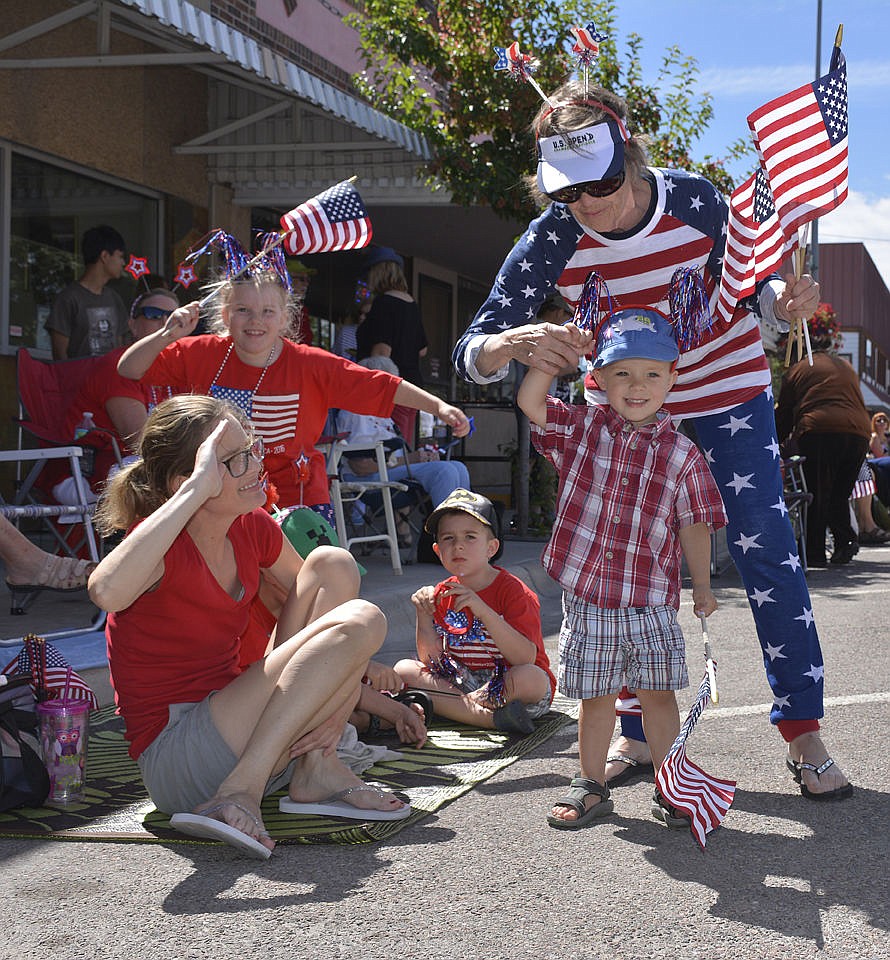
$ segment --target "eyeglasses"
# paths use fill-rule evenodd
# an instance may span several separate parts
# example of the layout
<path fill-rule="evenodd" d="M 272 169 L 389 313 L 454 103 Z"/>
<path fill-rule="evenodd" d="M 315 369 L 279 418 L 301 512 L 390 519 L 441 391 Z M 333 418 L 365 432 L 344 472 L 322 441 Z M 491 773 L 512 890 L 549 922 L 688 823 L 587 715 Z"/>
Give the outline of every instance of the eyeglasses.
<path fill-rule="evenodd" d="M 261 463 L 264 455 L 264 443 L 262 439 L 257 437 L 249 447 L 236 453 L 230 457 L 221 461 L 225 466 L 230 474 L 234 478 L 239 478 L 245 474 L 249 468 L 251 458 Z"/>
<path fill-rule="evenodd" d="M 161 320 L 165 320 L 172 314 L 173 310 L 165 310 L 161 308 L 150 306 L 139 307 L 137 316 L 140 315 L 145 317 L 146 319 L 154 321 Z"/>
<path fill-rule="evenodd" d="M 574 203 L 584 194 L 597 198 L 607 197 L 618 191 L 624 183 L 626 178 L 626 171 L 622 170 L 613 177 L 568 186 L 546 194 L 553 201 L 566 204 Z"/>
<path fill-rule="evenodd" d="M 879 417 L 875 419 L 875 423 L 877 424 L 879 423 L 886 424 L 890 423 L 887 418 L 881 417 Z"/>

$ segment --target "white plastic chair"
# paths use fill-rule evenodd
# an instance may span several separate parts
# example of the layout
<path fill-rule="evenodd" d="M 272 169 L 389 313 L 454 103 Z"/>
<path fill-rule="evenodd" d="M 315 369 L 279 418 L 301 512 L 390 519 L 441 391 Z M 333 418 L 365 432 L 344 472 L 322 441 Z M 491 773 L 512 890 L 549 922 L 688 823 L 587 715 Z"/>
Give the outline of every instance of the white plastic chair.
<path fill-rule="evenodd" d="M 377 463 L 378 481 L 344 481 L 340 478 L 342 457 L 353 451 L 368 451 L 371 445 L 367 442 L 350 443 L 343 440 L 336 440 L 330 445 L 327 461 L 327 469 L 330 485 L 330 497 L 335 516 L 338 537 L 342 546 L 348 549 L 357 544 L 383 542 L 388 545 L 394 574 L 401 575 L 402 571 L 395 514 L 392 503 L 392 491 L 407 491 L 407 484 L 388 480 L 387 463 L 387 450 L 381 440 L 373 444 Z M 387 532 L 350 536 L 346 521 L 344 503 L 351 507 L 370 491 L 379 492 L 382 498 Z"/>

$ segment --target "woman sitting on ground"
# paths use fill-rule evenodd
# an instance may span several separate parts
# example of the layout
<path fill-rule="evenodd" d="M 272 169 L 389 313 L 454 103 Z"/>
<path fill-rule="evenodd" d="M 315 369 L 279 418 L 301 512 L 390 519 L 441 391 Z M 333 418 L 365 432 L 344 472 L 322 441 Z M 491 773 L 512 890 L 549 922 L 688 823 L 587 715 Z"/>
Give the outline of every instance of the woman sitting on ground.
<path fill-rule="evenodd" d="M 97 517 L 103 531 L 129 530 L 122 543 L 100 563 L 88 582 L 92 601 L 109 612 L 107 632 L 111 678 L 132 756 L 138 763 L 148 792 L 158 809 L 171 813 L 194 810 L 182 829 L 225 840 L 262 857 L 275 846 L 262 824 L 260 805 L 263 796 L 287 785 L 291 800 L 302 802 L 341 800 L 358 808 L 397 814 L 405 806 L 394 796 L 363 784 L 333 753 L 346 719 L 359 699 L 361 680 L 385 636 L 385 618 L 375 606 L 356 599 L 360 578 L 353 558 L 340 548 L 319 547 L 303 562 L 265 511 L 265 473 L 247 418 L 228 403 L 207 396 L 183 395 L 164 401 L 149 415 L 139 445 L 139 459 L 112 478 Z M 278 622 L 278 646 L 243 672 L 239 668 L 239 642 L 257 591 L 262 568 L 290 592 Z"/>

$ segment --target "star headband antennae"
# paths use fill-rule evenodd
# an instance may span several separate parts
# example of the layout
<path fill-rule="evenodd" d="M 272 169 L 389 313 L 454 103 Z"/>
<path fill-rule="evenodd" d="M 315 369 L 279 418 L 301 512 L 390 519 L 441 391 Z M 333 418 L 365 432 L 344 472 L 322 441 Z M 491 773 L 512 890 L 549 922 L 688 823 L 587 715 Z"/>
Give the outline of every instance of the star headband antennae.
<path fill-rule="evenodd" d="M 532 75 L 539 65 L 537 61 L 529 55 L 520 53 L 518 41 L 514 41 L 507 48 L 495 46 L 493 48 L 498 58 L 494 66 L 495 71 L 508 71 L 513 78 L 518 81 L 525 80 L 532 86 L 546 104 L 553 107 L 552 103 Z"/>
<path fill-rule="evenodd" d="M 583 69 L 585 98 L 587 96 L 589 87 L 589 68 L 595 64 L 599 57 L 600 49 L 599 44 L 608 37 L 604 34 L 597 32 L 594 21 L 590 21 L 585 27 L 577 26 L 571 27 L 571 32 L 575 35 L 576 39 L 571 51 L 577 56 L 578 66 Z"/>

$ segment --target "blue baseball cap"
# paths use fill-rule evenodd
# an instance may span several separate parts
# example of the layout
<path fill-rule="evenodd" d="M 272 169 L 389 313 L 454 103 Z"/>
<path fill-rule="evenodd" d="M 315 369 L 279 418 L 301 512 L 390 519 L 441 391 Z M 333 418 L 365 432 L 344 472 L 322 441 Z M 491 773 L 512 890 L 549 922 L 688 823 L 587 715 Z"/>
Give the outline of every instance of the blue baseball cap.
<path fill-rule="evenodd" d="M 635 359 L 675 362 L 680 357 L 675 329 L 666 316 L 656 309 L 643 307 L 630 307 L 615 312 L 608 317 L 598 334 L 592 367 L 598 369 L 622 360 Z"/>

